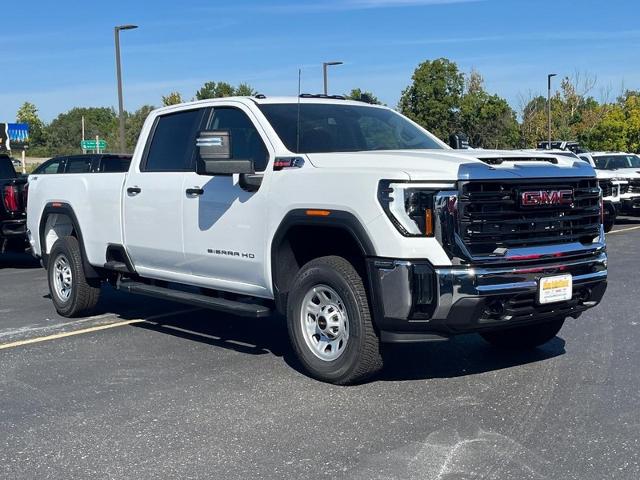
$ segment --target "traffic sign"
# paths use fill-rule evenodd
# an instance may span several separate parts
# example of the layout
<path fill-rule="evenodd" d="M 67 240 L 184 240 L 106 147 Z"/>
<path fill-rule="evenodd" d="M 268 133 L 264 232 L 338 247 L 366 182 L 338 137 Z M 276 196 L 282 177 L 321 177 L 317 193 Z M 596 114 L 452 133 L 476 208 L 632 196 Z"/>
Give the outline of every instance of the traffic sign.
<path fill-rule="evenodd" d="M 105 140 L 99 140 L 97 143 L 96 140 L 84 140 L 82 141 L 81 142 L 81 148 L 84 150 L 104 150 L 107 148 L 107 144 Z"/>

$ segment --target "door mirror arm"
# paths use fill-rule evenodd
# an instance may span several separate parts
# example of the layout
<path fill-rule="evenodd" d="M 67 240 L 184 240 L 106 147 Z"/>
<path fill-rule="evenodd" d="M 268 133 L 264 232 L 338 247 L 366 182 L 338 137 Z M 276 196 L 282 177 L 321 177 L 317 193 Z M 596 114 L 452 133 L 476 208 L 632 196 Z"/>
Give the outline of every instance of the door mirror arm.
<path fill-rule="evenodd" d="M 254 192 L 258 191 L 261 185 L 263 178 L 264 174 L 246 174 L 244 173 L 239 175 L 239 186 L 244 190 L 248 192 Z"/>

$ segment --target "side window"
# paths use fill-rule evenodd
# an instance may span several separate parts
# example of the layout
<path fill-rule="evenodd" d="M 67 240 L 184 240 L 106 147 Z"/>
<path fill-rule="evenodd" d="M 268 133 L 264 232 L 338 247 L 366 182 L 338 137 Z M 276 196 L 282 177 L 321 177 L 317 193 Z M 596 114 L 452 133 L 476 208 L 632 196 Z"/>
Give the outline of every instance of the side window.
<path fill-rule="evenodd" d="M 59 157 L 58 159 L 54 159 L 46 162 L 33 173 L 42 174 L 54 174 L 59 173 L 60 166 L 63 159 Z"/>
<path fill-rule="evenodd" d="M 145 159 L 142 170 L 148 172 L 157 172 L 186 171 L 194 169 L 193 159 L 194 160 L 196 137 L 201 125 L 205 109 L 195 109 L 182 111 L 158 117 L 153 130 L 151 141 L 148 145 Z"/>
<path fill-rule="evenodd" d="M 207 130 L 228 130 L 231 135 L 231 139 L 232 159 L 245 160 L 253 160 L 255 171 L 258 172 L 264 171 L 267 165 L 269 157 L 268 151 L 257 130 L 254 124 L 244 112 L 236 108 L 230 107 L 215 107 L 207 128 Z"/>
<path fill-rule="evenodd" d="M 99 172 L 116 172 L 120 173 L 128 171 L 131 160 L 131 158 L 127 156 L 106 156 L 102 157 L 99 167 Z"/>
<path fill-rule="evenodd" d="M 85 157 L 69 157 L 66 162 L 65 173 L 89 173 L 91 170 L 92 158 L 89 156 Z"/>

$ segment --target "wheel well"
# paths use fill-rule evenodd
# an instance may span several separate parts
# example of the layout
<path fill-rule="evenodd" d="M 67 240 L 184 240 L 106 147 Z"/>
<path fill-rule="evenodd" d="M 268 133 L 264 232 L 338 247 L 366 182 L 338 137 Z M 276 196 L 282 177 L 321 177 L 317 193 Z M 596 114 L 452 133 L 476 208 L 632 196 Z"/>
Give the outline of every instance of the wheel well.
<path fill-rule="evenodd" d="M 67 236 L 75 236 L 77 239 L 77 234 L 73 220 L 68 215 L 64 214 L 50 213 L 46 217 L 41 239 L 42 243 L 41 248 L 43 256 L 50 253 L 53 246 L 58 239 Z"/>
<path fill-rule="evenodd" d="M 339 226 L 317 225 L 294 225 L 288 229 L 286 233 L 274 247 L 273 263 L 272 267 L 273 275 L 274 291 L 278 309 L 283 313 L 286 303 L 286 297 L 291 287 L 291 283 L 302 266 L 315 258 L 331 255 L 341 256 L 349 261 L 367 284 L 366 265 L 366 254 L 362 249 L 361 244 L 354 236 L 352 232 Z"/>

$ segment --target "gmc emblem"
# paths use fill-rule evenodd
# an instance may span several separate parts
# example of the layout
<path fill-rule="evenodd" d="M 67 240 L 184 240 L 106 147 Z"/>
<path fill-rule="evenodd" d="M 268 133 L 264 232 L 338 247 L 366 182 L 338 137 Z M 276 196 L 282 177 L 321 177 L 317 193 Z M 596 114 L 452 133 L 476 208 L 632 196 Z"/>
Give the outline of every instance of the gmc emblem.
<path fill-rule="evenodd" d="M 556 190 L 548 191 L 544 190 L 530 191 L 525 191 L 520 193 L 520 201 L 522 206 L 528 207 L 539 206 L 572 205 L 574 200 L 573 195 L 573 190 L 568 189 L 566 190 Z"/>

